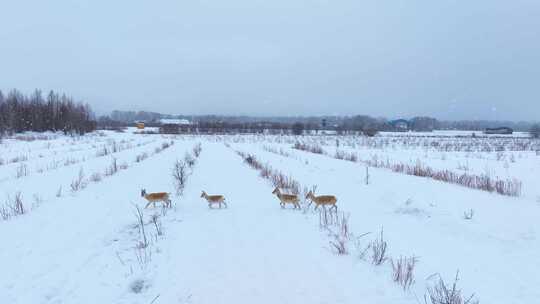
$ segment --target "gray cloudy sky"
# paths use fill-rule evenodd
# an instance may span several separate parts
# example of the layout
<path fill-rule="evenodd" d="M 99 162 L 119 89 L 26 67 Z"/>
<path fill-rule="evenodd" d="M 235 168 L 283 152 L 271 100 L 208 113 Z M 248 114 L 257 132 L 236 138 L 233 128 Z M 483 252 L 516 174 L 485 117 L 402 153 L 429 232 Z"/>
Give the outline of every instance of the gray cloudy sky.
<path fill-rule="evenodd" d="M 7 0 L 0 3 L 0 88 L 5 91 L 13 87 L 28 92 L 35 88 L 60 90 L 87 101 L 99 112 L 121 109 L 147 110 L 183 114 L 230 114 L 275 115 L 367 114 L 387 117 L 429 115 L 444 119 L 493 119 L 540 120 L 540 0 L 453 0 L 369 0 L 191 0 L 129 1 Z"/>

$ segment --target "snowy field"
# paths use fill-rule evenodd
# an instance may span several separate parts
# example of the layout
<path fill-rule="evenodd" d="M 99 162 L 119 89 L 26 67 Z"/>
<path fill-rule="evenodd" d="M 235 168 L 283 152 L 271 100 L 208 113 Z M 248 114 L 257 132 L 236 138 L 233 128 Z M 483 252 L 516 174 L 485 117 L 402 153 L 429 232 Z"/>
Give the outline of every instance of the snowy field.
<path fill-rule="evenodd" d="M 97 132 L 81 137 L 68 137 L 58 134 L 26 134 L 4 139 L 0 144 L 0 303 L 425 303 L 431 303 L 444 286 L 451 288 L 458 273 L 457 290 L 451 295 L 485 303 L 536 303 L 540 297 L 540 225 L 540 142 L 519 135 L 512 137 L 470 137 L 471 133 L 455 134 L 429 133 L 425 136 L 385 133 L 373 138 L 346 136 L 279 136 L 259 135 L 201 136 L 173 136 L 138 134 L 131 128 L 123 133 Z M 309 189 L 337 197 L 338 212 L 312 206 L 304 196 Z M 169 192 L 173 208 L 151 207 L 144 209 L 148 201 L 140 195 L 142 189 L 152 192 Z M 278 197 L 272 194 L 275 185 L 281 185 L 284 192 L 298 193 L 302 209 L 280 208 Z M 225 196 L 228 208 L 210 208 L 201 195 L 201 191 Z M 463 179 L 473 178 L 495 184 L 493 189 L 461 184 Z M 173 176 L 181 168 L 185 181 L 181 187 Z M 408 166 L 419 169 L 412 174 L 397 170 Z M 446 182 L 440 177 L 459 176 L 459 182 Z"/>

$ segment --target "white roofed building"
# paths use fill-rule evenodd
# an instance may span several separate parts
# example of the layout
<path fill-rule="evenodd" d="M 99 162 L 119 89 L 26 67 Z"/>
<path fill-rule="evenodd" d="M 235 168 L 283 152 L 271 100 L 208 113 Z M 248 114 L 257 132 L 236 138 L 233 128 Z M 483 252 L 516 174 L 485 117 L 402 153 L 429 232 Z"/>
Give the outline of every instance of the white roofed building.
<path fill-rule="evenodd" d="M 191 123 L 189 120 L 185 119 L 160 119 L 159 122 L 163 125 L 168 124 L 185 125 L 191 125 Z"/>

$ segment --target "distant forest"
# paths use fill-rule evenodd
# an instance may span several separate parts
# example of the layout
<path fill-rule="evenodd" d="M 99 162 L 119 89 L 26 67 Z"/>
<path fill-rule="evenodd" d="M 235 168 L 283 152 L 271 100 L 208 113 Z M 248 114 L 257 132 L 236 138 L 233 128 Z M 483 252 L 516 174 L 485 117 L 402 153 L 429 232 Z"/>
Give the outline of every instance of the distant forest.
<path fill-rule="evenodd" d="M 207 125 L 211 124 L 234 125 L 242 125 L 250 128 L 257 125 L 273 128 L 286 128 L 291 129 L 296 124 L 301 124 L 304 129 L 317 130 L 327 129 L 343 132 L 369 130 L 386 131 L 393 131 L 395 128 L 387 118 L 378 118 L 365 115 L 347 116 L 328 116 L 306 117 L 298 116 L 278 117 L 225 116 L 217 115 L 173 115 L 142 111 L 123 111 L 115 110 L 110 115 L 100 117 L 98 121 L 100 126 L 115 125 L 115 126 L 130 125 L 137 121 L 143 121 L 151 125 L 162 118 L 177 118 L 186 119 L 194 123 Z M 533 126 L 534 122 L 495 121 L 481 120 L 442 121 L 432 117 L 419 116 L 407 119 L 411 131 L 454 130 L 482 131 L 488 128 L 509 127 L 517 131 L 529 131 Z"/>
<path fill-rule="evenodd" d="M 16 90 L 12 90 L 5 96 L 0 90 L 0 135 L 29 131 L 43 132 L 44 131 L 61 131 L 67 134 L 82 134 L 96 130 L 96 123 L 94 115 L 89 105 L 74 101 L 71 97 L 51 91 L 44 97 L 40 90 L 35 90 L 31 95 L 27 96 Z"/>

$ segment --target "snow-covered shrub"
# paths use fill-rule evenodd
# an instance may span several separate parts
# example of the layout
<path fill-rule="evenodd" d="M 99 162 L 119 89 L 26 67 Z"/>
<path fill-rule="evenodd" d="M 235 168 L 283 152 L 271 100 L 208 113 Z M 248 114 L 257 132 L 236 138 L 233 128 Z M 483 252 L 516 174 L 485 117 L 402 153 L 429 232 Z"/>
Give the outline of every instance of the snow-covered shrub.
<path fill-rule="evenodd" d="M 22 215 L 26 213 L 26 209 L 25 208 L 22 200 L 22 196 L 21 192 L 17 192 L 14 197 L 13 199 L 7 199 L 11 202 L 9 202 L 9 207 L 11 208 L 13 216 L 14 215 Z"/>
<path fill-rule="evenodd" d="M 279 149 L 279 150 L 271 146 L 264 146 L 263 149 L 268 152 L 269 152 L 286 157 L 291 157 L 291 154 L 286 151 L 282 148 Z"/>
<path fill-rule="evenodd" d="M 28 175 L 28 168 L 26 164 L 22 163 L 16 168 L 16 178 L 19 178 L 24 177 Z"/>
<path fill-rule="evenodd" d="M 167 142 L 162 143 L 162 147 L 161 145 L 162 150 L 166 149 L 170 147 L 170 144 Z"/>
<path fill-rule="evenodd" d="M 283 189 L 287 189 L 291 194 L 295 194 L 296 195 L 300 193 L 300 183 L 290 176 L 288 176 L 277 170 L 272 170 L 271 176 L 270 179 L 275 187 L 277 187 Z"/>
<path fill-rule="evenodd" d="M 467 220 L 471 220 L 473 218 L 474 214 L 474 210 L 472 209 L 468 210 L 470 211 L 465 211 L 463 217 L 463 218 Z"/>
<path fill-rule="evenodd" d="M 117 159 L 113 157 L 111 160 L 111 162 L 110 166 L 106 168 L 105 172 L 105 176 L 111 176 L 117 173 L 119 169 L 118 167 L 117 160 Z"/>
<path fill-rule="evenodd" d="M 145 228 L 143 216 L 143 213 L 139 206 L 135 205 L 135 212 L 134 214 L 137 220 L 137 226 L 139 230 L 139 234 L 141 238 L 137 245 L 138 248 L 144 248 L 148 247 L 149 243 L 146 233 Z"/>
<path fill-rule="evenodd" d="M 78 160 L 73 158 L 69 158 L 65 160 L 64 161 L 64 166 L 68 166 L 81 162 Z"/>
<path fill-rule="evenodd" d="M 309 152 L 317 154 L 324 154 L 324 151 L 321 146 L 316 144 L 314 145 L 305 144 L 305 143 L 296 142 L 293 147 L 295 149 Z"/>
<path fill-rule="evenodd" d="M 148 154 L 145 152 L 143 152 L 143 153 L 136 156 L 135 162 L 140 162 L 146 159 L 147 157 L 148 159 Z"/>
<path fill-rule="evenodd" d="M 364 161 L 368 166 L 379 168 L 386 168 L 398 173 L 422 177 L 425 177 L 444 182 L 460 185 L 466 187 L 491 192 L 496 192 L 503 195 L 512 196 L 521 196 L 522 182 L 516 179 L 502 179 L 494 178 L 487 174 L 478 175 L 466 173 L 458 173 L 447 170 L 438 170 L 423 164 L 419 161 L 412 165 L 401 163 L 392 163 L 387 160 L 382 162 L 375 157 L 370 160 Z"/>
<path fill-rule="evenodd" d="M 28 156 L 24 155 L 18 155 L 20 156 L 16 156 L 12 158 L 11 157 L 10 163 L 16 163 L 26 161 L 28 160 Z"/>
<path fill-rule="evenodd" d="M 3 220 L 9 220 L 11 217 L 11 213 L 7 206 L 5 205 L 1 206 L 0 207 L 0 218 Z"/>
<path fill-rule="evenodd" d="M 90 177 L 89 180 L 96 183 L 101 181 L 102 179 L 102 175 L 98 172 L 93 173 Z"/>
<path fill-rule="evenodd" d="M 348 249 L 348 245 L 351 239 L 351 234 L 349 228 L 349 215 L 342 212 L 340 213 L 335 212 L 336 214 L 336 222 L 333 227 L 326 226 L 330 233 L 331 239 L 329 242 L 332 248 L 336 254 L 341 255 L 346 255 L 349 253 Z"/>
<path fill-rule="evenodd" d="M 106 146 L 104 146 L 104 147 L 96 152 L 96 157 L 102 157 L 110 154 L 110 153 Z"/>
<path fill-rule="evenodd" d="M 272 182 L 273 186 L 289 192 L 296 195 L 300 193 L 300 183 L 290 176 L 288 176 L 277 170 L 273 169 L 267 164 L 263 164 L 257 160 L 257 158 L 253 155 L 244 153 L 240 151 L 237 151 L 237 154 L 241 156 L 244 160 L 244 162 L 254 169 L 260 171 L 260 176 L 264 178 L 268 179 Z"/>
<path fill-rule="evenodd" d="M 130 283 L 129 288 L 132 292 L 137 294 L 142 292 L 147 286 L 146 282 L 142 279 L 136 279 Z"/>
<path fill-rule="evenodd" d="M 319 217 L 319 228 L 322 230 L 326 230 L 330 227 L 335 225 L 339 222 L 338 213 L 325 208 L 321 208 L 318 213 Z"/>
<path fill-rule="evenodd" d="M 380 236 L 374 240 L 370 243 L 370 247 L 372 252 L 371 259 L 372 264 L 377 265 L 377 266 L 382 264 L 383 263 L 387 260 L 387 243 L 384 239 L 383 231 L 381 228 Z"/>
<path fill-rule="evenodd" d="M 184 157 L 184 162 L 191 168 L 195 165 L 196 161 L 196 159 L 189 153 L 187 151 Z"/>
<path fill-rule="evenodd" d="M 463 296 L 461 290 L 457 288 L 457 283 L 459 279 L 457 273 L 454 281 L 450 284 L 445 283 L 443 279 L 439 275 L 439 280 L 430 286 L 427 287 L 427 292 L 424 296 L 424 300 L 425 304 L 477 304 L 480 302 L 474 298 L 474 294 L 468 297 Z"/>
<path fill-rule="evenodd" d="M 196 158 L 198 158 L 200 155 L 202 151 L 202 147 L 201 143 L 198 143 L 193 149 L 193 153 Z"/>
<path fill-rule="evenodd" d="M 43 202 L 43 198 L 38 194 L 36 192 L 33 196 L 34 201 L 32 205 L 32 209 L 38 207 Z"/>
<path fill-rule="evenodd" d="M 174 165 L 172 170 L 172 174 L 174 185 L 175 185 L 176 193 L 178 196 L 182 195 L 184 190 L 188 175 L 188 172 L 186 163 L 182 161 L 177 160 Z"/>
<path fill-rule="evenodd" d="M 151 218 L 151 223 L 153 224 L 157 234 L 159 236 L 163 235 L 162 226 L 160 218 L 161 217 L 157 214 L 153 214 Z M 165 209 L 164 207 L 163 209 Z"/>
<path fill-rule="evenodd" d="M 119 165 L 119 170 L 125 170 L 130 166 L 126 163 L 128 162 L 123 162 L 123 163 Z"/>
<path fill-rule="evenodd" d="M 27 210 L 26 209 L 23 202 L 22 198 L 22 194 L 18 191 L 13 198 L 8 196 L 8 197 L 4 205 L 0 206 L 0 218 L 3 220 L 9 220 L 11 217 L 25 214 Z"/>
<path fill-rule="evenodd" d="M 353 162 L 357 162 L 358 160 L 358 156 L 354 153 L 349 153 L 345 151 L 340 150 L 336 150 L 335 156 L 334 156 L 336 159 L 345 160 Z"/>
<path fill-rule="evenodd" d="M 72 181 L 70 185 L 71 189 L 72 192 L 76 192 L 83 189 L 87 186 L 87 182 L 86 182 L 84 173 L 82 168 L 81 168 L 77 177 Z"/>
<path fill-rule="evenodd" d="M 404 290 L 409 289 L 414 282 L 414 269 L 417 262 L 417 257 L 405 257 L 401 256 L 401 257 L 395 260 L 391 258 L 391 263 L 393 272 L 392 275 L 393 281 L 402 286 Z"/>

